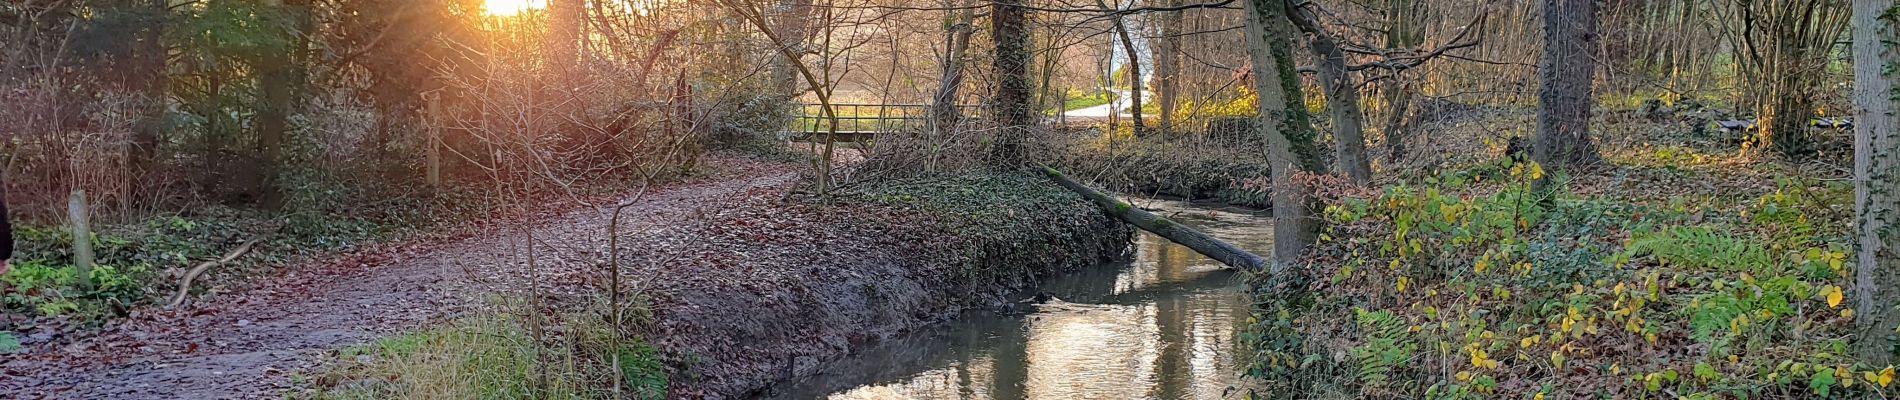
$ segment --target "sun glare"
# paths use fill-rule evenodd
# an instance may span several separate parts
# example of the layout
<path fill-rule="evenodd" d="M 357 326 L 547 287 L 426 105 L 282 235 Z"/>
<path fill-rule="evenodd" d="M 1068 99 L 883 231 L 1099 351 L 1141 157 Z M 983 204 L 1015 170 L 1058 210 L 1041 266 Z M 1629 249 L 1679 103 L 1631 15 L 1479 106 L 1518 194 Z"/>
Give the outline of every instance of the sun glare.
<path fill-rule="evenodd" d="M 544 8 L 546 4 L 546 0 L 485 0 L 483 9 L 485 13 L 497 16 L 513 16 L 532 9 L 539 9 Z"/>

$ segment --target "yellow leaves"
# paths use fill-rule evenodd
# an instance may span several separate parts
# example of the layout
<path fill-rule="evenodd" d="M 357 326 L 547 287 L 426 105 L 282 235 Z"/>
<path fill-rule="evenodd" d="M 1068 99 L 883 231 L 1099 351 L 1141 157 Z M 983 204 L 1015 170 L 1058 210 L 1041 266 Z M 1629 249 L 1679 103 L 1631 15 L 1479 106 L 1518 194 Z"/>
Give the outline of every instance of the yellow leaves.
<path fill-rule="evenodd" d="M 1520 342 L 1520 346 L 1523 348 L 1528 348 L 1537 345 L 1541 340 L 1543 336 L 1533 335 L 1523 338 Z"/>
<path fill-rule="evenodd" d="M 1409 277 L 1401 276 L 1397 279 L 1395 286 L 1396 291 L 1400 292 L 1404 292 L 1410 285 L 1410 281 Z"/>
<path fill-rule="evenodd" d="M 1868 382 L 1876 384 L 1882 387 L 1887 387 L 1892 383 L 1895 377 L 1895 367 L 1889 366 L 1877 373 L 1872 371 L 1865 372 L 1864 377 Z"/>
<path fill-rule="evenodd" d="M 1826 303 L 1832 308 L 1838 307 L 1844 301 L 1844 296 L 1843 289 L 1837 286 L 1829 285 L 1822 288 L 1819 293 L 1820 295 L 1824 296 Z"/>
<path fill-rule="evenodd" d="M 1538 180 L 1542 179 L 1545 175 L 1545 170 L 1541 166 L 1541 164 L 1535 163 L 1531 163 L 1529 169 L 1530 179 L 1534 180 Z"/>
<path fill-rule="evenodd" d="M 1533 400 L 1544 400 L 1545 398 L 1545 394 L 1541 392 L 1538 393 L 1537 393 L 1533 396 Z"/>
<path fill-rule="evenodd" d="M 1732 333 L 1739 335 L 1743 332 L 1741 331 L 1752 323 L 1746 315 L 1742 315 L 1730 320 L 1730 326 Z"/>
<path fill-rule="evenodd" d="M 1473 378 L 1473 374 L 1469 371 L 1459 371 L 1454 377 L 1459 381 L 1469 381 Z"/>
<path fill-rule="evenodd" d="M 1552 365 L 1559 369 L 1563 368 L 1566 359 L 1561 350 L 1562 349 L 1551 352 L 1550 358 Z"/>
<path fill-rule="evenodd" d="M 1855 315 L 1854 310 L 1850 308 L 1846 309 L 1842 309 L 1840 312 L 1841 317 L 1848 320 L 1852 320 Z"/>
<path fill-rule="evenodd" d="M 1492 369 L 1498 368 L 1500 364 L 1497 360 L 1491 359 L 1486 351 L 1479 347 L 1475 342 L 1465 347 L 1470 356 L 1470 361 L 1473 366 L 1477 368 Z"/>
<path fill-rule="evenodd" d="M 1480 258 L 1475 264 L 1473 268 L 1475 273 L 1483 274 L 1488 268 L 1490 264 L 1488 258 Z"/>

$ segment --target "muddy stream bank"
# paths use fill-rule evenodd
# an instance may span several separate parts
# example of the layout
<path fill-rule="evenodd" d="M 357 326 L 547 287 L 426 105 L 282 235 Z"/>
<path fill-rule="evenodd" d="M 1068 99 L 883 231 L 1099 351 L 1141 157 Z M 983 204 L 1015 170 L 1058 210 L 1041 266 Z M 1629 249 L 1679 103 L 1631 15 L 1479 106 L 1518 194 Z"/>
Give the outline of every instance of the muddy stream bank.
<path fill-rule="evenodd" d="M 1016 297 L 1015 303 L 998 309 L 970 311 L 951 321 L 915 331 L 816 369 L 823 372 L 779 384 L 764 393 L 768 399 L 1049 399 L 1104 398 L 1210 399 L 1229 397 L 1242 367 L 1236 360 L 1237 333 L 1244 326 L 1248 310 L 1241 275 L 1192 251 L 1143 232 L 1136 237 L 1133 258 L 1054 277 Z M 1203 208 L 1179 201 L 1138 202 L 1171 218 L 1191 224 L 1252 251 L 1264 252 L 1272 248 L 1269 219 L 1244 210 Z"/>

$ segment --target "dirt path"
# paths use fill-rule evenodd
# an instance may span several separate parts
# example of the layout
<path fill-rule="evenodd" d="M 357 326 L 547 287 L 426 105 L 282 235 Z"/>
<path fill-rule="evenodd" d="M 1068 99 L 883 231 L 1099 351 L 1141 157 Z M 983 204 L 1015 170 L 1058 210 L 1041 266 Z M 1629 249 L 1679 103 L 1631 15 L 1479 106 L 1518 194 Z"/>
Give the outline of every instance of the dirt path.
<path fill-rule="evenodd" d="M 480 295 L 510 289 L 500 282 L 519 282 L 507 262 L 511 239 L 479 232 L 456 238 L 414 241 L 289 269 L 276 277 L 257 279 L 230 293 L 207 298 L 189 312 L 141 311 L 92 337 L 70 341 L 60 349 L 38 349 L 0 362 L 0 399 L 174 399 L 280 398 L 293 373 L 314 364 L 325 352 L 393 333 L 439 322 L 481 305 Z M 710 177 L 657 190 L 629 210 L 623 223 L 631 228 L 667 222 L 751 194 L 782 190 L 796 178 L 790 167 L 735 158 L 716 158 L 709 161 L 718 172 Z M 592 266 L 599 265 L 607 218 L 592 208 L 534 215 L 530 220 L 540 241 L 557 251 L 542 256 L 540 276 L 551 281 L 585 281 Z"/>

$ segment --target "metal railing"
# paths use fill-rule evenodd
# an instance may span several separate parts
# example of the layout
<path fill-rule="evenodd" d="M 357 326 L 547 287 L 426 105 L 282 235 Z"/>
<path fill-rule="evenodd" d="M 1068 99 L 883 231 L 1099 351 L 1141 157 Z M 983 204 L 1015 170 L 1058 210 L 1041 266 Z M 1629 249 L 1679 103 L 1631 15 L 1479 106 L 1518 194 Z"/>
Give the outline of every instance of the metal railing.
<path fill-rule="evenodd" d="M 824 134 L 831 131 L 833 120 L 836 124 L 836 132 L 858 135 L 907 131 L 918 131 L 926 129 L 932 106 L 924 104 L 832 104 L 833 109 L 836 114 L 835 120 L 824 114 L 823 106 L 816 104 L 805 104 L 800 106 L 799 114 L 793 119 L 789 132 L 804 135 Z M 959 113 L 967 118 L 980 111 L 979 105 L 957 105 Z"/>

